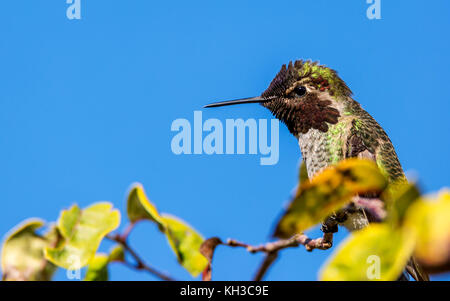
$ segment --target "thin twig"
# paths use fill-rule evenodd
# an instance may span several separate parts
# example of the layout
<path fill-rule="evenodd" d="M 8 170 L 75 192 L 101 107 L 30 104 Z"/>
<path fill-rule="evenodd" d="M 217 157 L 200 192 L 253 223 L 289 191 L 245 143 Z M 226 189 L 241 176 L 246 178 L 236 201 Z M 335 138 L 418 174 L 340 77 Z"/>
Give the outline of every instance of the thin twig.
<path fill-rule="evenodd" d="M 265 258 L 264 260 L 258 269 L 256 274 L 253 280 L 256 281 L 261 281 L 267 272 L 269 268 L 274 262 L 277 259 L 278 255 L 278 251 L 275 252 L 269 253 L 268 253 Z"/>
<path fill-rule="evenodd" d="M 111 240 L 116 242 L 123 246 L 124 249 L 133 257 L 136 262 L 136 264 L 134 265 L 128 262 L 124 262 L 125 265 L 131 268 L 138 270 L 142 270 L 146 271 L 155 276 L 163 280 L 170 281 L 176 281 L 173 278 L 159 271 L 145 263 L 140 257 L 129 245 L 126 240 L 123 240 L 121 235 L 117 234 L 115 235 L 107 235 L 106 237 Z"/>

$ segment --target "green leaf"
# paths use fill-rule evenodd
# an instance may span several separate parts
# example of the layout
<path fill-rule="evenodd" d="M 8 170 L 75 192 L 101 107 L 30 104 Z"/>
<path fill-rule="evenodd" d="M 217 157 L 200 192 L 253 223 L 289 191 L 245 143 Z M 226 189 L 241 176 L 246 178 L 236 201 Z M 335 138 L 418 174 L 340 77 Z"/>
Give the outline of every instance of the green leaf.
<path fill-rule="evenodd" d="M 382 174 L 375 163 L 369 160 L 353 159 L 348 159 L 326 169 L 308 182 L 306 182 L 300 186 L 294 199 L 290 204 L 287 210 L 278 223 L 274 236 L 283 238 L 287 238 L 293 235 L 301 232 L 321 222 L 327 217 L 347 204 L 353 196 L 360 193 L 379 192 L 383 191 L 387 184 L 387 180 Z"/>
<path fill-rule="evenodd" d="M 355 232 L 345 241 L 341 244 L 322 269 L 319 279 L 329 281 L 358 281 L 377 280 L 392 281 L 398 279 L 406 265 L 413 251 L 415 243 L 415 236 L 409 232 L 394 228 L 387 224 L 371 224 L 371 225 L 359 231 Z"/>
<path fill-rule="evenodd" d="M 97 254 L 90 260 L 84 281 L 107 281 L 108 279 L 108 270 L 109 258 L 107 255 L 103 254 Z"/>
<path fill-rule="evenodd" d="M 167 226 L 166 235 L 170 245 L 176 254 L 179 262 L 192 276 L 196 277 L 208 266 L 208 261 L 200 252 L 200 247 L 203 243 L 204 239 L 196 230 L 183 221 L 175 217 L 168 215 L 163 215 L 162 219 Z"/>
<path fill-rule="evenodd" d="M 414 256 L 425 270 L 430 273 L 438 273 L 445 272 L 450 270 L 450 190 L 444 190 L 436 197 L 428 196 L 415 203 L 406 214 L 405 221 L 405 228 L 409 231 L 417 234 L 417 243 Z"/>
<path fill-rule="evenodd" d="M 102 203 L 97 203 L 89 207 L 82 210 L 76 205 L 72 206 L 69 210 L 62 211 L 58 223 L 58 229 L 62 236 L 63 240 L 56 248 L 45 247 L 45 257 L 52 262 L 57 265 L 64 268 L 74 270 L 79 269 L 87 265 L 89 261 L 93 258 L 104 236 L 118 227 L 120 222 L 120 214 L 118 210 L 113 210 L 112 204 L 106 202 Z"/>
<path fill-rule="evenodd" d="M 46 281 L 50 280 L 56 268 L 53 264 L 49 263 L 44 257 L 44 248 L 52 242 L 49 238 L 38 235 L 35 231 L 44 226 L 44 222 L 37 219 L 32 219 L 24 222 L 15 229 L 4 242 L 2 249 L 1 263 L 4 280 L 29 280 Z"/>
<path fill-rule="evenodd" d="M 165 228 L 165 225 L 155 206 L 150 202 L 141 184 L 136 182 L 132 187 L 129 193 L 127 203 L 127 212 L 129 220 L 133 223 L 141 220 L 146 219 L 155 222 L 162 232 Z"/>

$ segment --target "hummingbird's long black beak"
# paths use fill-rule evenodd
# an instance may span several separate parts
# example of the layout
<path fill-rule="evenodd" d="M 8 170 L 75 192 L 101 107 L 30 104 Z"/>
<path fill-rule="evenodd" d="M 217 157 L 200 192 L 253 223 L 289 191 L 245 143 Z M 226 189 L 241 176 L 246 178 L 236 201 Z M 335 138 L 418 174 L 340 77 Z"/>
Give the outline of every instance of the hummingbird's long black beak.
<path fill-rule="evenodd" d="M 219 102 L 209 104 L 204 106 L 204 108 L 218 107 L 232 105 L 250 103 L 261 103 L 266 102 L 271 100 L 273 98 L 265 98 L 258 96 L 259 97 L 254 97 L 238 99 L 234 100 Z"/>

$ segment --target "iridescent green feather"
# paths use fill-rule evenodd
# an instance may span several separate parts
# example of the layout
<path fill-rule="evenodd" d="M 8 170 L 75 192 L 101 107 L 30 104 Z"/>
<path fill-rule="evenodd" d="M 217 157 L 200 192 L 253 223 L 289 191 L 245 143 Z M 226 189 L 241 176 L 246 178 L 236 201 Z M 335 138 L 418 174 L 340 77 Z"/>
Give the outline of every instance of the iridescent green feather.
<path fill-rule="evenodd" d="M 319 65 L 318 62 L 306 61 L 304 62 L 301 60 L 295 62 L 295 66 L 299 69 L 299 74 L 301 78 L 309 77 L 315 79 L 322 78 L 328 82 L 330 86 L 330 91 L 333 96 L 337 99 L 342 96 L 351 96 L 352 92 L 345 83 L 338 75 L 336 71 L 323 65 Z"/>

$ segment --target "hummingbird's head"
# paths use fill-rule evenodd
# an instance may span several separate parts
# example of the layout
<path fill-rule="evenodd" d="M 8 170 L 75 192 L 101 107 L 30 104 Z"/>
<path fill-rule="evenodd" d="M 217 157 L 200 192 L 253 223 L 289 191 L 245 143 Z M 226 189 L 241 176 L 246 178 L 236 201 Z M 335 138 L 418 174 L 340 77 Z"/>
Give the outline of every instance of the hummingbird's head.
<path fill-rule="evenodd" d="M 334 70 L 310 61 L 305 61 L 299 60 L 294 63 L 290 62 L 288 66 L 284 65 L 268 87 L 260 96 L 211 104 L 205 107 L 212 107 L 245 103 L 260 103 L 271 111 L 274 116 L 286 124 L 291 133 L 297 136 L 301 133 L 306 133 L 312 128 L 325 132 L 328 130 L 328 124 L 336 124 L 340 115 L 340 111 L 344 102 L 352 93 L 343 81 Z"/>

